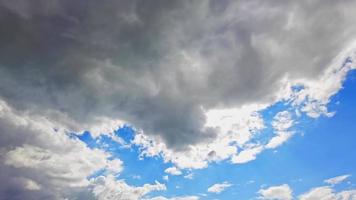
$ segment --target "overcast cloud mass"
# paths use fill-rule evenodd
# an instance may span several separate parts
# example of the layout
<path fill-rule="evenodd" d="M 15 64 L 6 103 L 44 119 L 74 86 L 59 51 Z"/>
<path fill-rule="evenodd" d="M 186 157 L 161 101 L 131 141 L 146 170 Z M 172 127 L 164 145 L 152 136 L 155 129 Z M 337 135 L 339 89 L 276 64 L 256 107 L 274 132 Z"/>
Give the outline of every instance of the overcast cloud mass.
<path fill-rule="evenodd" d="M 277 148 L 296 134 L 292 129 L 302 114 L 311 118 L 334 116 L 327 107 L 331 97 L 341 89 L 347 73 L 356 67 L 352 64 L 356 35 L 356 1 L 348 0 L 332 1 L 328 0 L 296 1 L 247 1 L 212 0 L 208 1 L 94 0 L 0 0 L 0 155 L 0 199 L 141 199 L 151 192 L 167 190 L 165 184 L 158 181 L 138 186 L 129 185 L 119 175 L 125 166 L 121 159 L 100 148 L 91 148 L 70 134 L 89 131 L 95 139 L 105 135 L 119 140 L 112 132 L 126 123 L 136 130 L 135 138 L 129 146 L 139 147 L 141 158 L 159 156 L 166 162 L 175 165 L 166 172 L 179 177 L 184 169 L 200 169 L 208 167 L 211 162 L 227 161 L 236 165 L 255 160 L 262 151 Z M 274 134 L 266 139 L 254 138 L 268 125 L 260 112 L 279 102 L 287 102 L 289 107 L 273 116 L 271 124 Z M 288 188 L 286 199 L 291 199 L 291 190 L 287 184 L 271 190 L 261 190 L 259 194 L 267 196 Z M 199 199 L 199 196 L 186 196 L 170 198 L 156 196 L 151 199 Z M 105 170 L 102 176 L 90 178 L 96 171 Z M 309 199 L 307 193 L 300 199 Z M 215 191 L 223 191 L 229 185 Z"/>

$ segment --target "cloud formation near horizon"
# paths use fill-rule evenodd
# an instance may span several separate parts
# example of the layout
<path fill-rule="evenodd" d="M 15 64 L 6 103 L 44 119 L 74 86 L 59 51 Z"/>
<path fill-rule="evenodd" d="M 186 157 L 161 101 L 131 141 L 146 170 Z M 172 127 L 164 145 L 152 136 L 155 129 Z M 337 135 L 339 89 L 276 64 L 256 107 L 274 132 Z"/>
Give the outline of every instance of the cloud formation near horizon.
<path fill-rule="evenodd" d="M 330 185 L 312 188 L 308 191 L 294 198 L 301 200 L 318 200 L 322 199 L 333 200 L 352 200 L 356 198 L 356 190 L 345 190 L 338 192 L 335 191 L 334 186 L 344 181 L 349 175 L 340 176 L 325 180 L 324 182 L 330 184 Z M 294 199 L 292 190 L 288 184 L 284 184 L 279 186 L 272 186 L 266 189 L 262 189 L 258 192 L 260 195 L 259 199 L 266 200 L 289 200 Z M 336 182 L 333 180 L 337 180 Z"/>

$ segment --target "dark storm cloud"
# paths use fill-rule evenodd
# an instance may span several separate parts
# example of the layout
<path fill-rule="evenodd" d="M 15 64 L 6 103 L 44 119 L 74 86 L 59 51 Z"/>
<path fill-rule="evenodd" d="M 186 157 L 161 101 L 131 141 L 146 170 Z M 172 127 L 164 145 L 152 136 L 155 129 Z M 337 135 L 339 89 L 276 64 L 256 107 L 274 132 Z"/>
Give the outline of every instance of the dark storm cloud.
<path fill-rule="evenodd" d="M 160 134 L 171 148 L 179 148 L 214 137 L 214 130 L 207 130 L 203 128 L 205 120 L 203 109 L 218 107 L 238 106 L 246 103 L 274 101 L 281 79 L 287 75 L 291 78 L 315 78 L 323 71 L 334 56 L 354 37 L 355 31 L 353 19 L 355 4 L 351 1 L 266 1 L 262 2 L 252 1 L 112 1 L 108 0 L 70 1 L 45 0 L 35 1 L 7 1 L 3 0 L 0 9 L 0 80 L 0 95 L 9 103 L 19 109 L 43 112 L 50 110 L 62 112 L 78 123 L 90 123 L 95 117 L 102 116 L 123 119 L 150 134 Z"/>

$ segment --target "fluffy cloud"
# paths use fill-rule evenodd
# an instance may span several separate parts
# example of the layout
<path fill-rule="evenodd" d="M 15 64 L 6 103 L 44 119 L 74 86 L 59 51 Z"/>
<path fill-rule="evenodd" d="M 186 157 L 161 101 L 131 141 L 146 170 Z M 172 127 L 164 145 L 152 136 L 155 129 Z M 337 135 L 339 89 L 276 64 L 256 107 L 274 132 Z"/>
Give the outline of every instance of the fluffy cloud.
<path fill-rule="evenodd" d="M 92 181 L 93 185 L 93 192 L 96 199 L 101 200 L 114 200 L 118 199 L 133 200 L 137 200 L 141 199 L 147 194 L 153 191 L 159 191 L 166 190 L 166 185 L 157 182 L 154 184 L 146 184 L 140 187 L 136 187 L 127 185 L 125 181 L 121 180 L 116 180 L 114 176 L 110 175 L 105 177 L 101 176 Z"/>
<path fill-rule="evenodd" d="M 287 130 L 293 126 L 294 121 L 293 121 L 291 113 L 287 111 L 282 111 L 278 113 L 277 113 L 273 120 L 272 125 L 275 131 L 276 134 L 277 135 L 270 139 L 270 140 L 266 146 L 266 148 L 270 148 L 273 149 L 279 146 L 288 140 L 293 134 L 293 133 L 294 132 Z"/>
<path fill-rule="evenodd" d="M 213 110 L 208 113 L 207 126 L 216 126 L 219 130 L 219 136 L 208 143 L 200 143 L 180 151 L 175 151 L 169 148 L 160 138 L 148 136 L 142 133 L 138 133 L 135 137 L 133 144 L 139 146 L 142 152 L 140 156 L 162 156 L 166 162 L 173 162 L 178 168 L 206 168 L 209 162 L 225 160 L 239 152 L 240 157 L 245 157 L 244 152 L 249 150 L 238 152 L 238 146 L 242 149 L 249 149 L 253 146 L 248 144 L 248 143 L 258 131 L 264 128 L 264 124 L 263 120 L 259 114 L 254 110 L 262 105 L 252 105 L 250 106 L 246 106 L 240 109 Z"/>
<path fill-rule="evenodd" d="M 22 112 L 13 108 L 3 101 L 0 101 L 0 111 L 1 151 L 0 169 L 4 172 L 1 176 L 2 184 L 0 184 L 1 198 L 9 199 L 28 198 L 26 199 L 50 198 L 61 198 L 70 193 L 74 193 L 81 188 L 89 186 L 88 176 L 101 169 L 105 169 L 109 173 L 119 173 L 122 169 L 122 161 L 118 159 L 110 159 L 111 155 L 99 149 L 90 149 L 83 143 L 77 139 L 69 137 L 69 132 L 62 128 L 56 128 L 58 125 L 44 117 L 32 113 Z M 16 191 L 17 195 L 5 196 L 6 191 Z M 42 190 L 42 186 L 46 186 L 46 190 Z"/>
<path fill-rule="evenodd" d="M 286 184 L 282 184 L 284 185 L 277 186 L 273 186 L 265 189 L 261 189 L 259 192 L 260 196 L 260 199 L 273 200 L 291 200 L 293 197 L 291 188 Z"/>
<path fill-rule="evenodd" d="M 339 183 L 346 179 L 349 175 L 343 175 L 345 176 L 340 176 L 330 179 L 325 180 L 324 182 L 332 185 L 316 187 L 312 188 L 308 191 L 294 197 L 292 194 L 293 192 L 289 185 L 285 184 L 278 186 L 272 186 L 266 189 L 262 189 L 258 192 L 260 195 L 259 199 L 274 200 L 289 200 L 293 199 L 306 200 L 352 200 L 356 199 L 356 190 L 353 189 L 349 190 L 344 190 L 336 191 L 333 187 L 334 185 Z"/>
<path fill-rule="evenodd" d="M 333 187 L 334 186 L 344 181 L 349 177 L 352 175 L 342 175 L 336 177 L 325 180 L 324 179 L 324 183 L 331 184 L 331 186 L 323 186 L 310 189 L 309 191 L 299 196 L 299 200 L 316 200 L 320 199 L 331 200 L 351 200 L 356 199 L 356 190 L 345 190 L 338 192 L 335 191 Z"/>
<path fill-rule="evenodd" d="M 225 181 L 226 182 L 220 183 L 218 183 L 213 185 L 207 189 L 208 192 L 213 193 L 220 193 L 227 189 L 228 188 L 232 186 L 233 185 L 229 183 Z"/>
<path fill-rule="evenodd" d="M 356 199 L 356 190 L 347 190 L 339 192 L 335 192 L 330 186 L 322 186 L 324 187 L 320 187 L 314 188 L 307 192 L 299 196 L 299 199 L 302 200 L 321 200 L 319 199 L 328 200 L 351 200 Z"/>

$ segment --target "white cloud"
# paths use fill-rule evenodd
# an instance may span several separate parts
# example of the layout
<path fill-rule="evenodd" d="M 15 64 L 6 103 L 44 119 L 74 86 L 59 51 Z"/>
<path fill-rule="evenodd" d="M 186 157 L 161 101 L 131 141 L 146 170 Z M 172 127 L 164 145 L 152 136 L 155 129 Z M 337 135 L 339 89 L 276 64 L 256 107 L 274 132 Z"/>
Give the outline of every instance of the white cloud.
<path fill-rule="evenodd" d="M 277 113 L 274 118 L 272 122 L 272 126 L 276 135 L 270 139 L 266 146 L 267 149 L 273 149 L 281 145 L 289 139 L 290 139 L 293 134 L 293 131 L 288 130 L 294 125 L 294 121 L 292 116 L 290 112 L 288 111 L 280 111 L 282 112 Z"/>
<path fill-rule="evenodd" d="M 227 189 L 228 188 L 232 186 L 233 185 L 229 183 L 225 181 L 226 182 L 220 183 L 218 183 L 213 185 L 207 189 L 208 192 L 213 193 L 220 193 Z"/>
<path fill-rule="evenodd" d="M 339 192 L 335 192 L 333 188 L 329 186 L 321 186 L 323 187 L 319 187 L 313 188 L 309 191 L 299 196 L 299 200 L 352 200 L 356 199 L 356 190 L 346 190 Z"/>
<path fill-rule="evenodd" d="M 332 188 L 328 186 L 323 186 L 325 187 L 320 187 L 311 189 L 310 191 L 303 194 L 299 196 L 299 199 L 302 200 L 318 200 L 323 199 L 328 200 L 332 200 L 336 199 L 336 197 L 334 193 Z"/>
<path fill-rule="evenodd" d="M 139 175 L 133 175 L 132 178 L 138 180 L 142 179 L 143 178 Z"/>
<path fill-rule="evenodd" d="M 188 173 L 188 174 L 184 176 L 184 178 L 189 179 L 191 179 L 191 181 L 194 177 L 193 173 Z"/>
<path fill-rule="evenodd" d="M 168 181 L 169 181 L 169 176 L 168 175 L 164 175 L 163 178 L 163 180 Z"/>
<path fill-rule="evenodd" d="M 13 108 L 3 101 L 0 100 L 0 128 L 2 133 L 0 142 L 2 148 L 1 152 L 2 156 L 1 169 L 6 171 L 2 179 L 15 184 L 9 184 L 5 187 L 21 186 L 23 189 L 31 191 L 39 191 L 35 194 L 61 199 L 69 195 L 75 195 L 76 191 L 84 189 L 91 184 L 86 178 L 101 169 L 105 169 L 107 174 L 116 174 L 121 172 L 123 168 L 123 162 L 117 158 L 112 160 L 111 155 L 99 149 L 91 149 L 78 139 L 69 137 L 69 132 L 62 126 L 44 117 L 28 112 L 22 112 Z M 41 196 L 37 196 L 36 198 L 42 198 Z M 12 177 L 11 174 L 17 174 Z M 43 186 L 46 186 L 44 191 Z M 23 195 L 29 195 L 24 193 Z"/>
<path fill-rule="evenodd" d="M 108 160 L 106 166 L 106 170 L 110 173 L 118 173 L 122 171 L 123 167 L 123 162 L 121 160 L 117 159 L 111 159 L 113 160 Z M 134 177 L 137 178 L 141 178 L 138 176 Z"/>
<path fill-rule="evenodd" d="M 352 41 L 337 55 L 334 58 L 327 68 L 320 77 L 319 79 L 315 80 L 304 80 L 302 85 L 304 89 L 298 92 L 296 92 L 292 98 L 293 104 L 302 106 L 301 111 L 305 112 L 309 116 L 313 118 L 317 118 L 321 115 L 329 116 L 329 117 L 333 116 L 334 112 L 328 112 L 327 107 L 331 97 L 335 94 L 342 88 L 342 84 L 348 72 L 356 67 L 353 63 L 349 62 L 345 63 L 346 59 L 353 62 L 355 59 L 356 53 L 355 48 L 356 42 Z"/>
<path fill-rule="evenodd" d="M 239 154 L 235 155 L 231 158 L 232 163 L 235 163 L 240 164 L 248 162 L 256 159 L 257 154 L 258 154 L 263 151 L 263 146 L 257 146 L 255 147 L 254 147 L 242 150 Z"/>
<path fill-rule="evenodd" d="M 348 175 L 343 175 L 331 178 L 324 181 L 326 183 L 334 185 L 338 184 L 344 181 L 352 175 L 346 174 Z"/>
<path fill-rule="evenodd" d="M 247 142 L 249 142 L 253 135 L 264 128 L 264 124 L 263 120 L 259 114 L 255 112 L 255 108 L 262 108 L 262 105 L 253 105 L 249 106 L 246 106 L 240 109 L 232 109 L 209 111 L 208 118 L 206 126 L 220 129 L 219 137 L 207 143 L 200 143 L 193 146 L 186 150 L 176 152 L 168 148 L 160 138 L 156 137 L 148 136 L 142 133 L 138 133 L 132 143 L 141 147 L 141 156 L 162 156 L 166 162 L 172 162 L 180 169 L 189 168 L 198 169 L 207 167 L 209 162 L 215 162 L 230 158 L 232 156 L 237 154 L 237 147 L 245 148 Z M 260 147 L 255 149 L 247 149 L 246 151 L 252 152 L 262 150 Z M 238 152 L 244 157 L 247 153 Z M 233 128 L 233 131 L 228 129 Z"/>
<path fill-rule="evenodd" d="M 109 175 L 105 177 L 100 176 L 92 180 L 93 187 L 92 191 L 95 196 L 97 200 L 115 200 L 119 199 L 132 200 L 138 200 L 142 198 L 147 194 L 153 191 L 159 191 L 166 190 L 166 186 L 158 182 L 154 184 L 145 184 L 140 187 L 136 187 L 128 185 L 125 181 L 121 180 L 116 180 L 114 176 Z"/>
<path fill-rule="evenodd" d="M 59 154 L 51 150 L 29 145 L 24 145 L 6 153 L 5 164 L 18 168 L 24 168 L 36 170 L 44 176 L 52 179 L 52 183 L 71 186 L 71 187 L 86 186 L 88 185 L 87 176 L 99 169 L 108 167 L 111 170 L 113 161 L 106 161 L 107 155 L 99 150 L 93 150 L 79 149 L 82 151 L 75 151 L 64 154 Z M 114 170 L 117 172 L 121 171 L 121 161 L 117 161 Z"/>
<path fill-rule="evenodd" d="M 157 196 L 159 197 L 148 198 L 150 199 L 143 199 L 146 200 L 198 200 L 201 199 L 197 196 L 186 196 L 176 197 L 168 198 L 161 196 Z"/>
<path fill-rule="evenodd" d="M 254 180 L 250 180 L 246 182 L 246 185 L 252 184 L 256 182 Z"/>
<path fill-rule="evenodd" d="M 292 189 L 286 184 L 285 184 L 278 186 L 274 186 L 264 189 L 262 189 L 258 192 L 261 196 L 260 195 L 260 199 L 271 200 L 290 200 L 293 198 L 292 193 Z"/>
<path fill-rule="evenodd" d="M 273 149 L 281 145 L 285 142 L 292 137 L 293 133 L 289 132 L 279 132 L 277 135 L 270 139 L 267 145 L 266 144 L 266 148 L 271 149 Z"/>
<path fill-rule="evenodd" d="M 343 175 L 345 176 L 340 176 L 330 179 L 323 181 L 331 185 L 316 187 L 312 188 L 308 191 L 301 194 L 293 198 L 293 192 L 289 185 L 285 184 L 278 186 L 274 186 L 264 189 L 258 190 L 260 195 L 259 199 L 274 200 L 289 200 L 293 199 L 306 200 L 356 200 L 356 189 L 347 190 L 335 191 L 334 186 L 339 183 L 345 180 L 349 175 Z"/>
<path fill-rule="evenodd" d="M 278 112 L 274 117 L 274 119 L 272 123 L 273 128 L 278 132 L 281 131 L 285 131 L 292 127 L 294 122 L 292 118 L 292 116 L 290 112 L 286 111 L 280 111 L 282 112 Z"/>
<path fill-rule="evenodd" d="M 180 175 L 183 173 L 178 169 L 179 168 L 174 167 L 170 167 L 166 169 L 165 172 L 166 173 L 173 175 L 177 175 L 175 176 Z"/>

